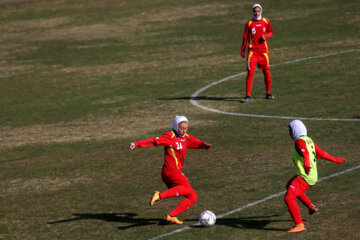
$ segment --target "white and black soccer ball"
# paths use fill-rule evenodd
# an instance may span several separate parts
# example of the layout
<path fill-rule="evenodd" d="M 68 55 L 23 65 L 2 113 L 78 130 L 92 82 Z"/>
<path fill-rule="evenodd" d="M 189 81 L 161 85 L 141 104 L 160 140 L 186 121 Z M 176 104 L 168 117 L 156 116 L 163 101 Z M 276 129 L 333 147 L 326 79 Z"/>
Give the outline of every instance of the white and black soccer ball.
<path fill-rule="evenodd" d="M 213 226 L 216 222 L 216 215 L 211 211 L 207 210 L 203 212 L 200 215 L 199 221 L 202 226 L 208 227 Z"/>

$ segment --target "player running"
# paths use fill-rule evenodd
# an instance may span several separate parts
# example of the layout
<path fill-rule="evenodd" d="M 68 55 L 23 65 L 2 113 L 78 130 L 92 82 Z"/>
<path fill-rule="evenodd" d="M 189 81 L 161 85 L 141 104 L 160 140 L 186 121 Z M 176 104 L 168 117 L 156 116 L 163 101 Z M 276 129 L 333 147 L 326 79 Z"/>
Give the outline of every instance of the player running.
<path fill-rule="evenodd" d="M 248 46 L 247 55 L 247 71 L 248 71 L 246 79 L 246 94 L 245 98 L 241 100 L 242 104 L 248 102 L 251 98 L 251 92 L 253 81 L 254 73 L 257 65 L 263 71 L 266 90 L 266 99 L 276 99 L 271 93 L 271 86 L 270 63 L 267 40 L 273 35 L 273 30 L 270 23 L 269 19 L 262 17 L 262 8 L 260 4 L 254 4 L 252 8 L 253 15 L 253 19 L 248 21 L 245 26 L 241 51 L 241 57 L 244 58 L 245 56 L 245 50 Z"/>
<path fill-rule="evenodd" d="M 167 198 L 182 196 L 186 197 L 168 214 L 165 219 L 169 222 L 176 224 L 183 224 L 183 221 L 178 220 L 176 216 L 188 209 L 197 201 L 198 196 L 183 173 L 182 173 L 186 152 L 188 148 L 193 149 L 210 149 L 211 145 L 194 137 L 187 133 L 189 124 L 188 119 L 184 116 L 176 116 L 172 125 L 172 131 L 155 138 L 149 138 L 144 140 L 132 142 L 130 146 L 131 151 L 136 147 L 164 146 L 165 158 L 162 170 L 162 179 L 168 188 L 169 189 L 163 192 L 155 191 L 150 201 L 150 206 L 152 206 L 158 201 Z"/>
<path fill-rule="evenodd" d="M 295 200 L 298 198 L 309 210 L 309 214 L 311 215 L 318 212 L 318 209 L 304 193 L 316 183 L 318 178 L 317 167 L 317 159 L 322 158 L 340 164 L 345 160 L 341 157 L 337 158 L 332 156 L 318 147 L 311 138 L 307 136 L 307 130 L 304 124 L 299 120 L 293 120 L 289 126 L 289 134 L 295 141 L 295 147 L 293 151 L 293 161 L 296 168 L 296 175 L 289 180 L 286 186 L 287 191 L 284 198 L 286 204 L 289 212 L 296 226 L 287 232 L 290 233 L 301 232 L 306 230 L 302 220 L 299 207 Z"/>

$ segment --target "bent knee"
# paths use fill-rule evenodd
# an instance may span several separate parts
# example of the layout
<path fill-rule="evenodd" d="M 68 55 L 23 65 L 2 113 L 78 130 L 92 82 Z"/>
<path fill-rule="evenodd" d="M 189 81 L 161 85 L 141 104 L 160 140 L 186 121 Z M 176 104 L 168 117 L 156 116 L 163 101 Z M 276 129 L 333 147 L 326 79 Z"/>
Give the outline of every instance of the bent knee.
<path fill-rule="evenodd" d="M 283 199 L 285 203 L 289 201 L 289 198 L 287 194 L 286 193 Z"/>
<path fill-rule="evenodd" d="M 197 201 L 198 197 L 197 193 L 194 191 L 193 200 L 195 203 Z"/>
<path fill-rule="evenodd" d="M 198 198 L 198 197 L 197 193 L 193 190 L 192 190 L 189 195 L 188 198 L 193 201 L 194 204 L 197 200 Z"/>

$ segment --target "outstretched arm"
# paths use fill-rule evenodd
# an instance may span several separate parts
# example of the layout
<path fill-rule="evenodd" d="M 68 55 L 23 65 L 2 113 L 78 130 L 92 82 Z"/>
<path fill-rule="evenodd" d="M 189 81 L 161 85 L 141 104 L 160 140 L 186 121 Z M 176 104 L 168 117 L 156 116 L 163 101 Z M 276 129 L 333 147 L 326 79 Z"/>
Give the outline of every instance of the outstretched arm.
<path fill-rule="evenodd" d="M 204 149 L 209 150 L 212 146 L 212 145 L 204 141 L 202 141 L 190 135 L 189 134 L 188 148 L 193 149 Z"/>
<path fill-rule="evenodd" d="M 130 149 L 132 150 L 137 147 L 141 147 L 160 146 L 169 146 L 171 145 L 171 141 L 167 134 L 164 134 L 158 137 L 145 139 L 143 140 L 137 141 L 130 143 Z"/>
<path fill-rule="evenodd" d="M 315 147 L 316 155 L 317 159 L 321 158 L 327 160 L 334 162 L 338 164 L 342 164 L 342 163 L 345 159 L 341 157 L 339 157 L 337 158 L 331 155 L 323 150 L 314 143 Z"/>

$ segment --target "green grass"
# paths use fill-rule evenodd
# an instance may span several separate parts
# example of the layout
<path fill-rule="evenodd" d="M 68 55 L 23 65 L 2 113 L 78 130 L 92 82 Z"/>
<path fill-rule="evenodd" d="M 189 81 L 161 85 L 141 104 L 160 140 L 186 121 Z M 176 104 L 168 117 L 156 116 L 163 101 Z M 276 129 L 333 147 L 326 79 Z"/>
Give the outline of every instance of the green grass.
<path fill-rule="evenodd" d="M 291 157 L 293 143 L 288 134 L 288 120 L 256 118 L 222 115 L 199 109 L 189 103 L 190 96 L 199 89 L 215 81 L 245 71 L 245 61 L 239 57 L 244 24 L 251 16 L 251 3 L 244 1 L 163 1 L 32 1 L 23 0 L 0 2 L 0 82 L 0 239 L 146 239 L 176 230 L 183 226 L 163 225 L 162 218 L 179 202 L 178 198 L 164 200 L 151 209 L 147 205 L 153 190 L 166 190 L 160 175 L 163 159 L 163 150 L 158 148 L 127 149 L 131 141 L 157 136 L 169 130 L 174 116 L 181 114 L 190 118 L 190 134 L 213 144 L 212 151 L 189 150 L 183 171 L 199 195 L 199 200 L 192 208 L 179 216 L 187 227 L 195 222 L 205 208 L 221 214 L 285 190 L 285 184 L 294 173 Z M 275 65 L 271 70 L 275 101 L 265 101 L 263 77 L 260 71 L 255 72 L 252 101 L 241 105 L 238 100 L 244 97 L 245 81 L 244 75 L 214 86 L 201 93 L 198 100 L 202 105 L 227 112 L 284 116 L 359 119 L 359 35 L 360 31 L 359 4 L 355 1 L 263 1 L 264 16 L 270 19 L 275 32 L 269 41 L 271 61 Z M 321 214 L 309 217 L 301 205 L 302 215 L 308 228 L 306 232 L 290 236 L 284 231 L 293 226 L 281 196 L 217 220 L 216 226 L 211 228 L 194 228 L 163 239 L 307 239 L 359 239 L 359 169 L 348 173 L 319 183 L 308 191 L 309 197 L 319 206 Z M 326 121 L 309 121 L 304 121 L 310 135 L 319 146 L 333 155 L 346 157 L 347 161 L 341 166 L 319 160 L 319 175 L 323 177 L 359 165 L 360 122 Z M 285 61 L 343 51 L 352 49 L 356 51 L 284 65 Z"/>

